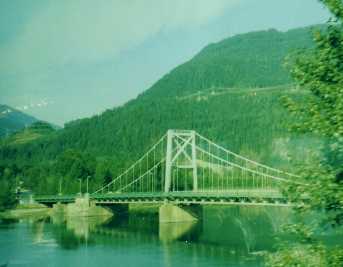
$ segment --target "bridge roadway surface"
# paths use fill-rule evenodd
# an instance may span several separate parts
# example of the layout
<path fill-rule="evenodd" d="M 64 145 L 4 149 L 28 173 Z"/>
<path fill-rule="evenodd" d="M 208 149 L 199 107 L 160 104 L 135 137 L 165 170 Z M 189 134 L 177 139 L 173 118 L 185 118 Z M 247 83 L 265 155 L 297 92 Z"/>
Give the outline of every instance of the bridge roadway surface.
<path fill-rule="evenodd" d="M 286 198 L 279 191 L 273 190 L 261 190 L 254 189 L 250 190 L 240 190 L 218 191 L 200 191 L 196 192 L 192 191 L 166 192 L 130 193 L 111 193 L 113 192 L 93 194 L 89 195 L 89 199 L 99 205 L 124 204 L 133 203 L 152 204 L 150 203 L 162 204 L 167 202 L 173 204 L 194 204 L 213 205 L 224 204 L 228 205 L 232 204 L 247 205 L 277 205 L 275 206 L 291 205 Z M 50 205 L 56 203 L 73 203 L 77 197 L 81 196 L 77 194 L 75 195 L 57 195 L 35 196 L 34 200 L 40 203 Z"/>

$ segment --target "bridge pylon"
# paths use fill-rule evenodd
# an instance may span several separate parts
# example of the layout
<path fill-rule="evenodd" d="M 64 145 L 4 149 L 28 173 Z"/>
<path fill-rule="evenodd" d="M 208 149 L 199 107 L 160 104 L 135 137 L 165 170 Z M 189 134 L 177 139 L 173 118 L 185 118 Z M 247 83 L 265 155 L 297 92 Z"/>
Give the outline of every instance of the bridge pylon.
<path fill-rule="evenodd" d="M 167 135 L 166 163 L 165 174 L 165 182 L 164 191 L 169 192 L 171 188 L 172 184 L 172 174 L 173 168 L 184 169 L 192 169 L 193 191 L 198 191 L 197 163 L 196 150 L 196 132 L 191 130 L 168 130 Z"/>

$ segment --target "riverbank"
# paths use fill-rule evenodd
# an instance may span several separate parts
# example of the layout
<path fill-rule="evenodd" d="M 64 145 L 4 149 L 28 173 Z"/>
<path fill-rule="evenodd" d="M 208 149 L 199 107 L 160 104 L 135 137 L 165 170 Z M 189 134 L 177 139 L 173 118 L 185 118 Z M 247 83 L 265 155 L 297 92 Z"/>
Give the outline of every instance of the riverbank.
<path fill-rule="evenodd" d="M 24 218 L 37 215 L 52 215 L 50 214 L 57 211 L 52 209 L 44 205 L 36 203 L 32 204 L 21 204 L 16 207 L 17 208 L 7 210 L 0 212 L 0 219 L 17 219 Z M 151 214 L 157 215 L 158 213 L 159 205 L 157 204 L 146 205 L 138 204 L 130 204 L 129 207 L 129 212 L 135 214 Z M 78 215 L 80 216 L 79 212 Z"/>
<path fill-rule="evenodd" d="M 0 219 L 17 219 L 30 216 L 37 215 L 47 215 L 50 213 L 51 209 L 42 204 L 38 204 L 34 203 L 36 204 L 20 204 L 14 209 L 6 210 L 2 212 L 0 212 Z"/>

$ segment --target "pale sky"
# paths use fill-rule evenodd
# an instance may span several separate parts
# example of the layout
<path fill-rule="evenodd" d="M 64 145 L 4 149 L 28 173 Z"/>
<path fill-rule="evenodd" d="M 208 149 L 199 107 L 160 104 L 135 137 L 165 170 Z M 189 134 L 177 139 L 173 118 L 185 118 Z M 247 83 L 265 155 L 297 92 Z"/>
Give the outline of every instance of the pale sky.
<path fill-rule="evenodd" d="M 38 118 L 61 125 L 68 121 L 93 115 L 122 104 L 147 89 L 171 69 L 188 60 L 209 43 L 216 42 L 238 33 L 274 28 L 283 31 L 294 28 L 327 22 L 329 15 L 325 8 L 316 0 L 97 0 L 0 0 L 0 104 L 5 104 L 22 109 Z"/>

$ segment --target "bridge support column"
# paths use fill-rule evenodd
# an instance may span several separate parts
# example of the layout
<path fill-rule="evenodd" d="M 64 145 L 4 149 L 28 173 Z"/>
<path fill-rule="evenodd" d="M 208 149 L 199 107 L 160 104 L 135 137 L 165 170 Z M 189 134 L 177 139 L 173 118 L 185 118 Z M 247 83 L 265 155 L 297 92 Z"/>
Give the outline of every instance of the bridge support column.
<path fill-rule="evenodd" d="M 184 169 L 188 169 L 192 170 L 193 180 L 193 191 L 198 192 L 197 162 L 196 147 L 196 131 L 186 131 L 168 130 L 167 135 L 166 159 L 164 193 L 167 193 L 171 191 L 171 186 L 174 181 L 172 176 L 173 170 L 177 170 L 181 168 Z M 179 158 L 182 163 L 181 165 L 179 162 Z"/>
<path fill-rule="evenodd" d="M 53 204 L 52 208 L 54 209 L 52 209 L 53 213 L 55 213 L 62 214 L 66 212 L 66 209 L 67 205 L 65 204 L 63 204 L 59 202 L 55 203 L 57 204 Z"/>
<path fill-rule="evenodd" d="M 108 210 L 101 207 L 95 205 L 95 203 L 90 200 L 88 196 L 84 197 L 76 198 L 74 203 L 67 204 L 67 206 L 65 210 L 66 215 L 69 216 L 89 217 L 94 216 L 112 216 L 112 213 Z"/>
<path fill-rule="evenodd" d="M 164 192 L 169 192 L 170 190 L 171 182 L 172 164 L 172 158 L 173 140 L 173 132 L 172 130 L 168 130 L 167 135 L 167 142 L 166 159 L 165 178 Z"/>
<path fill-rule="evenodd" d="M 202 207 L 199 205 L 182 205 L 182 206 L 170 204 L 171 203 L 166 203 L 159 207 L 159 222 L 162 223 L 166 223 L 187 222 L 192 222 L 196 221 L 200 219 L 202 215 Z"/>

